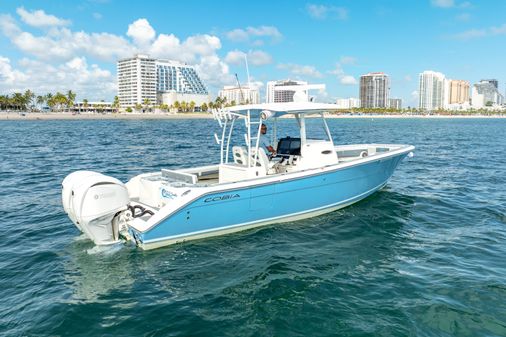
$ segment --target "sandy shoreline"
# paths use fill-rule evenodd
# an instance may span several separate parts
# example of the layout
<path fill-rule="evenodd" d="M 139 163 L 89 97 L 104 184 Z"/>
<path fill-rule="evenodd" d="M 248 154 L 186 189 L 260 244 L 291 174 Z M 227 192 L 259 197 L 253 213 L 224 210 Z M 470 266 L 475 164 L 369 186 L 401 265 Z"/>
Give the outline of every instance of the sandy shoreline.
<path fill-rule="evenodd" d="M 187 119 L 211 119 L 214 117 L 209 113 L 188 113 L 172 114 L 148 113 L 138 114 L 132 113 L 110 114 L 81 114 L 73 115 L 69 113 L 26 113 L 23 115 L 16 113 L 0 113 L 0 121 L 11 120 L 16 121 L 29 120 L 27 121 L 42 120 L 154 120 Z M 356 115 L 341 114 L 339 115 L 327 115 L 326 118 L 345 118 L 372 119 L 376 118 L 381 119 L 436 119 L 463 118 L 469 119 L 484 118 L 506 118 L 506 115 L 454 115 L 450 116 L 446 115 L 394 115 L 368 114 Z"/>
<path fill-rule="evenodd" d="M 16 113 L 0 113 L 0 120 L 46 120 L 146 120 L 153 119 L 157 120 L 164 119 L 209 119 L 213 118 L 211 114 L 199 113 L 164 114 L 158 113 L 150 113 L 136 114 L 132 113 L 110 114 L 79 114 L 73 115 L 69 113 L 26 113 L 23 115 Z"/>

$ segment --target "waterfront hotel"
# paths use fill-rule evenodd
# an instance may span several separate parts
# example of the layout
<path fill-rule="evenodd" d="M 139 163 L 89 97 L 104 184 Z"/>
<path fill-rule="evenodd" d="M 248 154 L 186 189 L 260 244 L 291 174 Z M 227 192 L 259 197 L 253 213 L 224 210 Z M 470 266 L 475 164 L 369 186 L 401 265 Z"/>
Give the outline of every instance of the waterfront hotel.
<path fill-rule="evenodd" d="M 209 93 L 194 67 L 189 65 L 174 61 L 168 60 L 160 60 L 148 57 L 148 55 L 138 54 L 131 58 L 122 59 L 117 62 L 118 90 L 118 95 L 121 107 L 131 107 L 137 104 L 144 105 L 147 100 L 149 105 L 160 104 L 172 105 L 177 101 L 195 102 L 196 106 L 199 106 L 210 101 Z"/>

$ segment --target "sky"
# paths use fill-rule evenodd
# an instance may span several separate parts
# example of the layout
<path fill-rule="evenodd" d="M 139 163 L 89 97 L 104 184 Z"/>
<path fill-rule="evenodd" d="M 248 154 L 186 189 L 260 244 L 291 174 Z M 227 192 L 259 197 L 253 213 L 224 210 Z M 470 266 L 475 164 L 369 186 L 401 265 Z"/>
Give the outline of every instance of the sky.
<path fill-rule="evenodd" d="M 505 56 L 506 46 L 506 0 L 403 0 L 269 1 L 129 1 L 107 0 L 53 1 L 14 1 L 0 0 L 0 95 L 30 89 L 37 94 L 73 89 L 79 99 L 111 101 L 117 93 L 116 78 L 116 60 L 143 52 L 157 58 L 172 59 L 194 65 L 212 94 L 216 95 L 222 85 L 236 85 L 235 73 L 243 85 L 248 81 L 243 55 L 247 55 L 251 84 L 260 88 L 261 96 L 265 96 L 265 83 L 270 80 L 293 79 L 326 84 L 326 90 L 313 93 L 319 101 L 331 102 L 338 98 L 359 97 L 359 77 L 369 72 L 384 72 L 390 76 L 390 97 L 403 98 L 403 106 L 417 106 L 418 74 L 426 69 L 442 72 L 447 78 L 469 80 L 471 84 L 483 79 L 494 78 L 499 80 L 499 90 L 504 93 L 506 77 Z"/>

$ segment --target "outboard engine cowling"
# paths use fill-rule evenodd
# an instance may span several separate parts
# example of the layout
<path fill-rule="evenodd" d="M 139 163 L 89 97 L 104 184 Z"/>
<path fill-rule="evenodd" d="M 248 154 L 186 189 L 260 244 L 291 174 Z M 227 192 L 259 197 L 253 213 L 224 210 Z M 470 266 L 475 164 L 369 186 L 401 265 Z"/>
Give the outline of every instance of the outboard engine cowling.
<path fill-rule="evenodd" d="M 120 180 L 92 171 L 76 171 L 65 178 L 62 184 L 62 201 L 64 209 L 76 226 L 90 238 L 97 245 L 105 245 L 115 243 L 119 241 L 118 234 L 118 221 L 115 221 L 115 217 L 122 211 L 126 210 L 130 200 L 126 186 Z"/>

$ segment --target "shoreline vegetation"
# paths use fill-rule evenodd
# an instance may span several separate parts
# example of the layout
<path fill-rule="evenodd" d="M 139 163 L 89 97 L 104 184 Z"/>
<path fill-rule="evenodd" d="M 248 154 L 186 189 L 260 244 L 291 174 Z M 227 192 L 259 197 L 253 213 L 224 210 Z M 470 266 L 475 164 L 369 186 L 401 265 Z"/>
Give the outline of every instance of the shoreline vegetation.
<path fill-rule="evenodd" d="M 76 105 L 76 93 L 71 90 L 64 94 L 58 92 L 38 96 L 29 89 L 22 93 L 17 92 L 10 95 L 0 95 L 0 120 L 63 120 L 110 119 L 185 119 L 212 118 L 211 109 L 236 105 L 235 101 L 228 102 L 225 98 L 218 97 L 213 101 L 196 106 L 195 102 L 175 102 L 170 106 L 165 104 L 155 105 L 148 100 L 133 107 L 121 108 L 117 95 L 109 105 L 104 101 L 92 103 L 85 99 Z M 392 108 L 376 109 L 357 108 L 345 109 L 339 112 L 326 114 L 328 118 L 506 118 L 506 111 L 485 109 L 460 111 L 442 110 L 428 112 L 409 107 L 405 109 L 396 110 Z"/>

